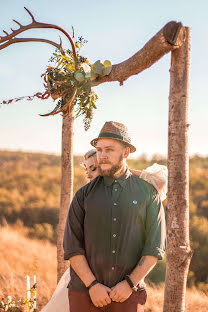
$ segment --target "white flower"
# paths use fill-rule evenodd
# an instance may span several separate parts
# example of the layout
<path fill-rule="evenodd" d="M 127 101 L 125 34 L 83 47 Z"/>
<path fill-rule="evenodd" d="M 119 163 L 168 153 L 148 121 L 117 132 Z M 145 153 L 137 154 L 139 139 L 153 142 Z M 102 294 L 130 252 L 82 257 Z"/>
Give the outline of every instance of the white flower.
<path fill-rule="evenodd" d="M 91 70 L 90 66 L 86 63 L 82 63 L 81 66 L 83 69 L 85 73 L 89 73 Z"/>

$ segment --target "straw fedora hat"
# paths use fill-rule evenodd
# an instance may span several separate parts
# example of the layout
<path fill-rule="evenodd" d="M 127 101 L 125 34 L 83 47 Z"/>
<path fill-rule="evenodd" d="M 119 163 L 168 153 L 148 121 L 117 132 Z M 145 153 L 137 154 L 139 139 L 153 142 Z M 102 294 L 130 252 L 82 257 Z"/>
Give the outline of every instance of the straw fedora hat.
<path fill-rule="evenodd" d="M 128 134 L 128 130 L 126 126 L 120 123 L 112 121 L 108 121 L 110 122 L 106 122 L 100 132 L 99 136 L 90 142 L 92 146 L 96 147 L 98 139 L 101 138 L 109 138 L 117 140 L 123 142 L 129 147 L 130 147 L 130 152 L 132 153 L 136 151 L 136 148 L 131 144 L 131 140 L 129 135 Z"/>

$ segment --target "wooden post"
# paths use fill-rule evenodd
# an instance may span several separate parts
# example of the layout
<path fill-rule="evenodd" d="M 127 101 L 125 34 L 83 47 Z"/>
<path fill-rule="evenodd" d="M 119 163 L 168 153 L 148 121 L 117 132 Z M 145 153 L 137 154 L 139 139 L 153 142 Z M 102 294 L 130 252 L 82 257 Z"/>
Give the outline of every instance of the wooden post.
<path fill-rule="evenodd" d="M 71 114 L 71 116 L 63 116 L 62 133 L 62 157 L 61 155 L 62 162 L 62 166 L 61 189 L 60 207 L 59 218 L 58 231 L 57 248 L 57 259 L 58 263 L 57 272 L 57 284 L 64 273 L 68 267 L 67 261 L 64 261 L 63 240 L 65 224 L 68 211 L 72 199 L 73 193 L 73 132 L 74 118 Z"/>
<path fill-rule="evenodd" d="M 164 312 L 181 312 L 185 311 L 185 299 L 187 278 L 192 252 L 190 248 L 189 235 L 189 166 L 188 143 L 188 103 L 189 81 L 190 55 L 190 28 L 186 28 L 185 35 L 186 36 L 184 44 L 179 48 L 171 52 L 170 86 L 169 105 L 169 121 L 168 144 L 168 198 L 167 221 L 167 258 L 166 279 L 164 305 Z"/>

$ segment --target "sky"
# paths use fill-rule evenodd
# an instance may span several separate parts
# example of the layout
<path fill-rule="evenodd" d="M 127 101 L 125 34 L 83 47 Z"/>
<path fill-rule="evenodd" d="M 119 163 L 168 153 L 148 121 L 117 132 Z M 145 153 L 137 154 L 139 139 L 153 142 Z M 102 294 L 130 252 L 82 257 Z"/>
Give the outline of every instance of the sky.
<path fill-rule="evenodd" d="M 189 104 L 189 154 L 208 155 L 207 147 L 208 127 L 208 101 L 207 97 L 208 67 L 208 43 L 206 39 L 208 31 L 208 1 L 204 0 L 147 1 L 133 0 L 128 1 L 118 0 L 97 1 L 93 0 L 83 1 L 74 1 L 64 0 L 60 2 L 52 0 L 0 0 L 0 35 L 4 35 L 3 30 L 10 31 L 10 28 L 17 28 L 12 19 L 16 19 L 24 25 L 30 23 L 31 19 L 24 9 L 24 5 L 33 13 L 37 21 L 41 22 L 57 24 L 71 33 L 71 26 L 75 28 L 75 37 L 82 36 L 89 42 L 81 49 L 81 54 L 89 59 L 90 63 L 100 60 L 110 60 L 112 64 L 116 64 L 127 59 L 143 47 L 148 40 L 152 37 L 168 22 L 174 20 L 181 23 L 185 26 L 191 27 L 191 62 Z M 144 153 L 150 157 L 154 154 L 159 154 L 167 156 L 168 142 L 168 106 L 169 84 L 170 52 L 150 68 L 136 76 L 131 77 L 121 86 L 116 82 L 102 84 L 94 88 L 99 97 L 90 130 L 85 132 L 81 118 L 75 119 L 74 132 L 74 154 L 82 154 L 91 148 L 90 141 L 98 135 L 104 123 L 111 120 L 124 123 L 128 127 L 132 140 L 132 144 L 137 147 L 136 157 Z M 0 150 L 17 150 L 61 154 L 61 139 L 62 117 L 58 115 L 47 117 L 38 116 L 52 110 L 56 106 L 52 100 L 43 101 L 36 99 L 31 102 L 24 100 L 8 105 L 0 105 Z M 48 65 L 48 61 L 54 51 L 53 47 L 45 43 L 18 43 L 10 46 L 0 51 L 0 101 L 22 96 L 32 95 L 39 91 L 44 91 L 41 75 Z M 57 30 L 33 29 L 21 34 L 21 37 L 33 37 L 46 38 L 58 42 L 61 35 L 64 48 L 70 48 L 69 43 Z"/>

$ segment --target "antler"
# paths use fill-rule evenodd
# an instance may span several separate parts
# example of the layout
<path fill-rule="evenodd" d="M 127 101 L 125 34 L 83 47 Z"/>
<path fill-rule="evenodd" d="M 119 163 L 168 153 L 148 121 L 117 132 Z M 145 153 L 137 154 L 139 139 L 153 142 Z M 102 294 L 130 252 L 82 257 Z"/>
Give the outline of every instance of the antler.
<path fill-rule="evenodd" d="M 60 45 L 54 42 L 47 39 L 35 38 L 16 38 L 17 35 L 29 29 L 38 28 L 51 28 L 56 29 L 60 31 L 65 34 L 69 41 L 72 47 L 72 51 L 75 65 L 75 70 L 79 69 L 78 68 L 78 63 L 75 46 L 74 41 L 73 42 L 75 36 L 74 33 L 74 29 L 72 26 L 72 38 L 64 29 L 57 25 L 42 23 L 37 22 L 34 17 L 32 13 L 25 7 L 24 8 L 32 18 L 32 22 L 29 24 L 24 26 L 16 20 L 12 20 L 19 26 L 19 29 L 15 30 L 11 28 L 12 33 L 10 34 L 4 30 L 2 31 L 7 35 L 3 36 L 0 36 L 0 50 L 3 49 L 12 44 L 20 42 L 32 42 L 36 41 L 49 43 L 57 48 L 63 53 L 61 37 L 60 40 Z M 55 115 L 61 112 L 64 114 L 70 114 L 70 107 L 74 100 L 77 93 L 77 87 L 73 92 L 70 98 L 63 106 L 61 102 L 57 104 L 57 105 L 53 111 L 47 114 L 39 115 L 42 116 L 46 116 Z M 46 89 L 45 93 L 37 93 L 33 96 L 28 98 L 28 100 L 32 100 L 35 96 L 42 99 L 47 99 L 50 95 L 52 96 L 48 86 L 44 84 Z M 21 98 L 16 98 L 15 101 L 21 100 Z M 9 101 L 4 103 L 9 103 L 14 100 Z M 47 83 L 46 79 L 43 80 Z"/>
<path fill-rule="evenodd" d="M 5 43 L 1 45 L 0 46 L 0 50 L 3 49 L 12 44 L 20 42 L 43 42 L 48 43 L 54 46 L 61 51 L 62 51 L 62 47 L 61 43 L 59 44 L 56 43 L 52 41 L 46 39 L 38 38 L 13 38 L 9 40 Z"/>
<path fill-rule="evenodd" d="M 15 37 L 19 34 L 29 29 L 36 28 L 51 28 L 56 29 L 64 33 L 69 40 L 72 47 L 72 50 L 75 63 L 75 67 L 77 67 L 77 59 L 75 46 L 73 40 L 67 31 L 66 31 L 61 27 L 57 25 L 44 23 L 40 23 L 36 21 L 32 13 L 25 7 L 24 6 L 25 9 L 31 17 L 33 22 L 29 24 L 24 26 L 20 23 L 17 21 L 13 19 L 14 22 L 20 26 L 20 28 L 14 31 L 11 27 L 12 33 L 10 34 L 3 30 L 3 32 L 7 35 L 5 36 L 0 36 L 0 43 L 7 41 L 6 43 L 0 45 L 0 50 L 14 43 L 20 42 L 35 41 L 47 42 L 47 43 L 51 44 L 59 49 L 61 49 L 61 42 L 60 45 L 56 44 L 56 43 L 46 39 L 30 38 L 13 38 Z"/>

